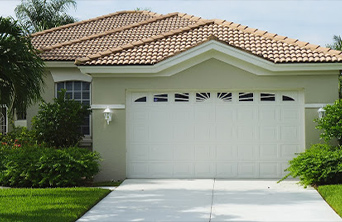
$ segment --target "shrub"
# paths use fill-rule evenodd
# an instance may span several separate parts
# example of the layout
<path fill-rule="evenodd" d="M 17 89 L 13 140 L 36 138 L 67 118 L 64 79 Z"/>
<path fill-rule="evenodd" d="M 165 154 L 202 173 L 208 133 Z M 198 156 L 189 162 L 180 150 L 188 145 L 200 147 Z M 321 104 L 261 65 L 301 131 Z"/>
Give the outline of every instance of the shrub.
<path fill-rule="evenodd" d="M 309 185 L 314 185 L 335 184 L 342 183 L 342 147 L 336 147 L 325 144 L 314 144 L 311 148 L 300 154 L 295 158 L 289 162 L 290 166 L 285 170 L 290 172 L 280 181 L 282 181 L 290 176 L 294 177 L 299 177 L 300 181 L 300 184 L 304 185 L 305 187 Z"/>
<path fill-rule="evenodd" d="M 37 115 L 33 119 L 33 130 L 38 141 L 47 143 L 48 146 L 57 147 L 63 147 L 76 146 L 83 136 L 81 130 L 81 126 L 84 121 L 86 116 L 90 114 L 89 106 L 85 106 L 78 102 L 65 97 L 66 90 L 62 90 L 59 94 L 57 98 L 55 98 L 53 103 L 42 103 L 39 110 Z"/>
<path fill-rule="evenodd" d="M 322 130 L 321 137 L 326 142 L 330 141 L 332 139 L 337 138 L 339 145 L 342 145 L 342 100 L 338 100 L 332 105 L 328 105 L 324 107 L 325 111 L 325 115 L 321 119 L 317 119 L 314 121 L 318 124 L 316 128 Z"/>
<path fill-rule="evenodd" d="M 37 142 L 32 131 L 30 131 L 25 127 L 14 127 L 14 129 L 10 132 L 5 135 L 0 135 L 0 140 L 2 145 L 16 146 L 19 147 L 23 145 L 21 144 L 32 145 L 37 143 Z"/>
<path fill-rule="evenodd" d="M 0 149 L 0 154 L 2 157 L 0 161 L 0 184 L 4 186 L 17 187 L 60 187 L 81 185 L 85 182 L 92 178 L 95 174 L 99 172 L 99 165 L 100 157 L 98 153 L 89 151 L 88 149 L 74 147 L 58 149 L 55 149 L 39 145 L 28 146 L 19 147 L 1 146 Z"/>

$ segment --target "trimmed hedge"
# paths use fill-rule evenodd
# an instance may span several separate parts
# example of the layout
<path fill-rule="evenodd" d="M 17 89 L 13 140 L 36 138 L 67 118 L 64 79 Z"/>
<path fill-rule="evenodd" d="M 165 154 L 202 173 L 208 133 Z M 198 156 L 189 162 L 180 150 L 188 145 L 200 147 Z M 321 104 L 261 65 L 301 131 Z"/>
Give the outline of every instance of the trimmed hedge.
<path fill-rule="evenodd" d="M 282 181 L 290 176 L 294 177 L 299 177 L 300 181 L 300 184 L 304 185 L 305 187 L 309 185 L 314 185 L 337 184 L 342 183 L 342 147 L 337 145 L 337 147 L 325 144 L 314 144 L 311 148 L 300 154 L 289 162 L 290 166 L 285 170 L 290 172 L 284 177 L 280 180 Z"/>
<path fill-rule="evenodd" d="M 100 157 L 97 152 L 92 152 L 84 148 L 70 147 L 71 148 L 56 149 L 47 147 L 40 145 L 32 145 L 19 147 L 6 145 L 2 144 L 0 148 L 0 185 L 4 186 L 17 187 L 59 187 L 78 186 L 83 184 L 99 172 L 99 166 Z"/>

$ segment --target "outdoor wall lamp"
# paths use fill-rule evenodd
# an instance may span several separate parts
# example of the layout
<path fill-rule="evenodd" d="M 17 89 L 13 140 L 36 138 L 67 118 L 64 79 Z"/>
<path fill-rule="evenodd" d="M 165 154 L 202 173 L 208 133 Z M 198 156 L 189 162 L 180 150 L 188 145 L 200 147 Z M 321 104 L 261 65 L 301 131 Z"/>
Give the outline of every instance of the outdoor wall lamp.
<path fill-rule="evenodd" d="M 325 116 L 325 109 L 322 107 L 320 107 L 317 112 L 318 112 L 319 119 L 320 119 Z"/>
<path fill-rule="evenodd" d="M 104 117 L 107 122 L 107 125 L 109 125 L 109 123 L 112 119 L 112 115 L 113 111 L 107 106 L 108 107 L 104 110 L 103 114 L 104 112 Z"/>

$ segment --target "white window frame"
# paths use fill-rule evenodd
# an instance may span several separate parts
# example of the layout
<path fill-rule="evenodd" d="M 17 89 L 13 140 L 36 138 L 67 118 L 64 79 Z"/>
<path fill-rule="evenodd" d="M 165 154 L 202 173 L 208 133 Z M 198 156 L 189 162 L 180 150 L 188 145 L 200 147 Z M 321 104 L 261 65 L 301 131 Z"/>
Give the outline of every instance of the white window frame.
<path fill-rule="evenodd" d="M 55 98 L 57 98 L 58 92 L 57 87 L 58 83 L 75 82 L 85 82 L 89 83 L 89 106 L 91 106 L 92 102 L 91 100 L 92 96 L 92 86 L 90 81 L 78 80 L 62 80 L 64 81 L 55 82 Z M 88 140 L 91 139 L 92 135 L 92 122 L 91 113 L 89 116 L 89 134 L 85 134 L 84 136 L 84 140 Z M 82 92 L 81 93 L 82 95 Z"/>
<path fill-rule="evenodd" d="M 5 105 L 0 105 L 1 108 L 5 108 L 6 110 L 6 116 L 5 120 L 6 118 L 5 128 L 5 132 L 7 135 L 8 131 L 8 124 L 9 126 L 8 121 L 8 107 Z"/>

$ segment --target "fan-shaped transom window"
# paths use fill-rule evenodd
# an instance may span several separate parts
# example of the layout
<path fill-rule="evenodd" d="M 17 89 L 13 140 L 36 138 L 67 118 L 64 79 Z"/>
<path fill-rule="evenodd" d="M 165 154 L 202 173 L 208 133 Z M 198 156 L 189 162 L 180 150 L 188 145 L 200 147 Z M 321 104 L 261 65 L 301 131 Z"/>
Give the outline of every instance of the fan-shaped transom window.
<path fill-rule="evenodd" d="M 208 92 L 200 92 L 196 93 L 196 102 L 203 102 L 209 99 L 210 99 L 210 93 Z"/>
<path fill-rule="evenodd" d="M 253 101 L 253 93 L 249 92 L 240 92 L 239 95 L 239 101 Z"/>
<path fill-rule="evenodd" d="M 134 102 L 146 102 L 147 101 L 147 97 L 145 96 L 143 97 L 141 97 L 134 100 Z"/>
<path fill-rule="evenodd" d="M 282 96 L 282 101 L 295 101 L 295 99 L 289 96 L 283 95 Z"/>
<path fill-rule="evenodd" d="M 232 93 L 228 92 L 218 92 L 217 94 L 217 98 L 225 102 L 231 102 L 232 100 Z"/>
<path fill-rule="evenodd" d="M 175 102 L 189 102 L 189 93 L 175 93 Z"/>
<path fill-rule="evenodd" d="M 168 94 L 155 94 L 154 96 L 154 100 L 152 101 L 157 102 L 168 102 Z"/>
<path fill-rule="evenodd" d="M 275 94 L 273 93 L 260 93 L 260 101 L 275 101 Z"/>

